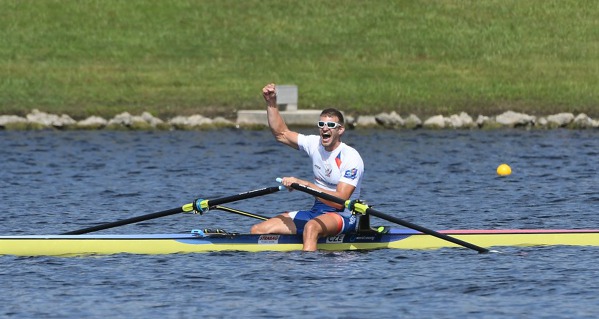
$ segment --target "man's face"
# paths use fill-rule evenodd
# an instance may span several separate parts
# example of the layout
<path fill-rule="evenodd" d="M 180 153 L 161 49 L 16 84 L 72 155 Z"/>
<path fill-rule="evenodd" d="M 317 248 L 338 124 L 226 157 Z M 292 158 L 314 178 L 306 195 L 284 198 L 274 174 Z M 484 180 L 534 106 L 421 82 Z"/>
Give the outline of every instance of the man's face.
<path fill-rule="evenodd" d="M 340 143 L 340 138 L 344 131 L 344 127 L 338 123 L 339 119 L 334 116 L 321 116 L 319 122 L 324 122 L 318 124 L 324 124 L 323 127 L 319 127 L 321 142 L 323 146 L 327 151 L 331 151 L 335 149 Z M 331 123 L 337 123 L 335 124 Z"/>

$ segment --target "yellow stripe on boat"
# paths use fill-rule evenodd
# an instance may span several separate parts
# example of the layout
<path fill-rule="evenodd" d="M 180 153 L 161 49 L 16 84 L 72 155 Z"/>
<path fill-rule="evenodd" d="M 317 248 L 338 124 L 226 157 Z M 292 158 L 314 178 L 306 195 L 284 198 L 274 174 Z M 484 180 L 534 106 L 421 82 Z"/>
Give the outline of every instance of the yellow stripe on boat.
<path fill-rule="evenodd" d="M 301 236 L 295 235 L 210 234 L 206 235 L 190 234 L 143 234 L 141 235 L 43 235 L 21 236 L 0 236 L 0 255 L 37 256 L 63 256 L 104 255 L 124 253 L 133 254 L 161 254 L 194 253 L 222 251 L 246 251 L 250 252 L 269 251 L 293 251 L 302 249 Z M 599 246 L 599 230 L 452 230 L 439 232 L 485 248 L 512 246 L 545 246 L 554 245 L 577 246 Z M 387 233 L 365 233 L 341 235 L 320 239 L 318 249 L 339 251 L 346 250 L 366 250 L 390 248 L 397 249 L 435 249 L 460 246 L 442 239 L 410 230 L 392 229 Z"/>
<path fill-rule="evenodd" d="M 485 248 L 510 246 L 515 247 L 546 246 L 599 246 L 599 232 L 587 233 L 524 233 L 520 234 L 512 233 L 475 234 L 457 235 L 449 235 L 456 238 Z M 436 249 L 450 247 L 462 247 L 460 246 L 429 235 L 413 235 L 403 240 L 391 242 L 387 248 L 402 249 Z"/>

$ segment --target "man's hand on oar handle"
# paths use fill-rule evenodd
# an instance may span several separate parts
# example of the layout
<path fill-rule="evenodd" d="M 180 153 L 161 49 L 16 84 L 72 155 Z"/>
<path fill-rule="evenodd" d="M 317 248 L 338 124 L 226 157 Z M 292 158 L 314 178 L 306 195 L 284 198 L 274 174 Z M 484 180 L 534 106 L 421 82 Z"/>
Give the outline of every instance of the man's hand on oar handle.
<path fill-rule="evenodd" d="M 284 186 L 290 191 L 293 191 L 294 189 L 291 185 L 295 183 L 298 184 L 306 186 L 310 187 L 309 186 L 304 184 L 308 184 L 308 183 L 300 179 L 293 177 L 284 177 L 282 178 L 277 178 L 276 181 L 280 183 Z"/>

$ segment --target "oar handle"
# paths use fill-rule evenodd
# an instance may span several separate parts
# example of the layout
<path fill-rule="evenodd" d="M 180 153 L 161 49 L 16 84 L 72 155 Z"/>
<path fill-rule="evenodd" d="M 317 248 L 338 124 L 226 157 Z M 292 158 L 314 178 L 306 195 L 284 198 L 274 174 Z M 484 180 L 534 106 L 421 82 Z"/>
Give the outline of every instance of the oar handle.
<path fill-rule="evenodd" d="M 293 183 L 289 186 L 293 188 L 321 198 L 327 200 L 343 205 L 347 208 L 358 213 L 367 214 L 384 219 L 421 232 L 456 244 L 468 248 L 478 251 L 480 253 L 489 253 L 488 249 L 466 242 L 461 240 L 435 231 L 412 223 L 393 216 L 388 215 L 373 209 L 367 205 L 354 200 L 344 200 L 337 197 L 297 183 Z M 278 183 L 283 179 L 277 178 Z"/>
<path fill-rule="evenodd" d="M 293 188 L 321 198 L 338 204 L 343 205 L 348 208 L 349 202 L 337 197 L 317 190 L 304 185 L 301 185 L 297 183 L 293 183 L 290 185 L 292 189 Z M 282 178 L 277 178 L 276 181 L 280 183 L 282 183 Z"/>

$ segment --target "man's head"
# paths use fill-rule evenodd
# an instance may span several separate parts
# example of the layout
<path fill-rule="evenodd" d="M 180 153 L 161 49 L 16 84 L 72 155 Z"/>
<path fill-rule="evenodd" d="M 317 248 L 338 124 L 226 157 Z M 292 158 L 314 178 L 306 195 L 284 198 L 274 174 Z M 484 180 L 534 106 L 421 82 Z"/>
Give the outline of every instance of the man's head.
<path fill-rule="evenodd" d="M 333 151 L 341 142 L 341 137 L 345 130 L 344 123 L 344 118 L 342 113 L 336 109 L 332 108 L 327 108 L 321 112 L 320 117 L 318 124 L 319 129 L 321 138 L 321 142 L 324 147 L 326 151 Z"/>
<path fill-rule="evenodd" d="M 344 117 L 342 113 L 338 110 L 334 108 L 328 108 L 326 109 L 325 109 L 321 112 L 320 117 L 326 116 L 331 117 L 336 117 L 339 124 L 344 125 Z"/>

